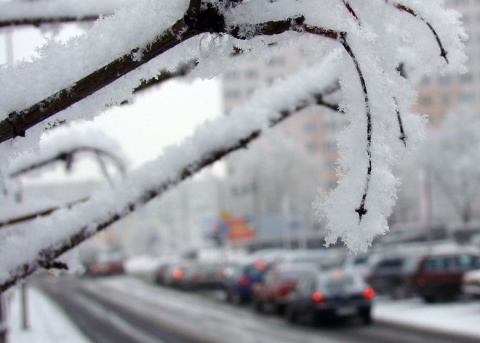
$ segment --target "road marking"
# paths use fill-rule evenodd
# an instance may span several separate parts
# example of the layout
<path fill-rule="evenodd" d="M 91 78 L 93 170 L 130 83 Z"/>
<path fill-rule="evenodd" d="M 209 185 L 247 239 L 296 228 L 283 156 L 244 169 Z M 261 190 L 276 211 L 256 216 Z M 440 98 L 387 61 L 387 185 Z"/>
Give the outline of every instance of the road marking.
<path fill-rule="evenodd" d="M 72 296 L 72 300 L 89 312 L 95 316 L 106 320 L 118 329 L 134 339 L 137 343 L 166 343 L 166 342 L 156 337 L 152 336 L 137 329 L 111 311 L 108 310 L 94 301 L 87 297 L 81 294 L 75 294 Z"/>

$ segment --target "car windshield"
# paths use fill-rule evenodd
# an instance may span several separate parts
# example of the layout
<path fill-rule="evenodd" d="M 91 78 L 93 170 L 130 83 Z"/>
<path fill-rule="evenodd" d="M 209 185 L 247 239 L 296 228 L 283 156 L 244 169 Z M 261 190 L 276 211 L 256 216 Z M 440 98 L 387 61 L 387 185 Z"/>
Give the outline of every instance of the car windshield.
<path fill-rule="evenodd" d="M 321 290 L 327 293 L 346 292 L 350 292 L 359 290 L 363 284 L 361 280 L 358 276 L 346 275 L 339 273 L 333 276 L 325 277 L 320 276 L 318 284 L 318 290 Z"/>

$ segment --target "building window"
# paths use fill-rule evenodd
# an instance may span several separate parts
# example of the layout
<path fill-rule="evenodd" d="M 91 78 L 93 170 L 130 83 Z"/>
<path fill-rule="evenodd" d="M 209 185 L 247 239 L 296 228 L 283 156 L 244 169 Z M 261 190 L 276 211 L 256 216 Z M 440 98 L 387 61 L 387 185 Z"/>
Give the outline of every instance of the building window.
<path fill-rule="evenodd" d="M 447 105 L 451 103 L 451 96 L 448 94 L 444 94 L 443 96 L 442 94 L 441 101 L 443 105 Z"/>
<path fill-rule="evenodd" d="M 420 97 L 420 104 L 423 106 L 428 106 L 432 105 L 433 101 L 431 97 L 432 96 L 430 96 L 425 95 Z"/>
<path fill-rule="evenodd" d="M 459 100 L 462 102 L 470 102 L 474 100 L 474 94 L 470 92 L 462 92 L 459 97 Z"/>
<path fill-rule="evenodd" d="M 421 83 L 422 86 L 426 86 L 430 85 L 431 81 L 431 78 L 427 76 L 426 76 L 422 78 Z"/>
<path fill-rule="evenodd" d="M 336 162 L 334 161 L 329 161 L 327 165 L 329 171 L 336 171 Z"/>
<path fill-rule="evenodd" d="M 327 151 L 335 151 L 336 147 L 336 144 L 332 141 L 326 141 L 324 144 L 324 149 Z"/>
<path fill-rule="evenodd" d="M 336 127 L 334 122 L 325 122 L 324 125 L 324 129 L 326 132 L 330 132 L 335 131 L 335 129 Z"/>

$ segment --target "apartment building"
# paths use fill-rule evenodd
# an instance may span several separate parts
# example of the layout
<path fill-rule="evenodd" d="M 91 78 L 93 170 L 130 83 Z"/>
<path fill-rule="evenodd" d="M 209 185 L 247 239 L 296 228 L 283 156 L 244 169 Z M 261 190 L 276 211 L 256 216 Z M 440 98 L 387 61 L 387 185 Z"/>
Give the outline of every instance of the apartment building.
<path fill-rule="evenodd" d="M 446 3 L 449 8 L 455 9 L 461 13 L 465 30 L 469 37 L 466 43 L 466 52 L 469 59 L 467 63 L 468 72 L 460 75 L 435 75 L 423 78 L 418 86 L 418 101 L 415 110 L 420 113 L 428 114 L 430 119 L 430 125 L 434 128 L 439 127 L 445 115 L 459 107 L 471 108 L 472 109 L 479 108 L 480 104 L 480 0 L 447 0 Z"/>

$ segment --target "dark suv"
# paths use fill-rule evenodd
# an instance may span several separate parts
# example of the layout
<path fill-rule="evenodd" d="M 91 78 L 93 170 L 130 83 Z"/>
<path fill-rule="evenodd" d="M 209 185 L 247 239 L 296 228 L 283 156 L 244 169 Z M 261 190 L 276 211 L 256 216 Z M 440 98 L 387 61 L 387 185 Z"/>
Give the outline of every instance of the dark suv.
<path fill-rule="evenodd" d="M 412 294 L 414 290 L 413 283 L 415 273 L 417 264 L 421 257 L 420 255 L 414 254 L 403 254 L 399 255 L 392 255 L 381 257 L 368 274 L 366 280 L 371 287 L 380 295 L 388 295 L 398 299 Z"/>

